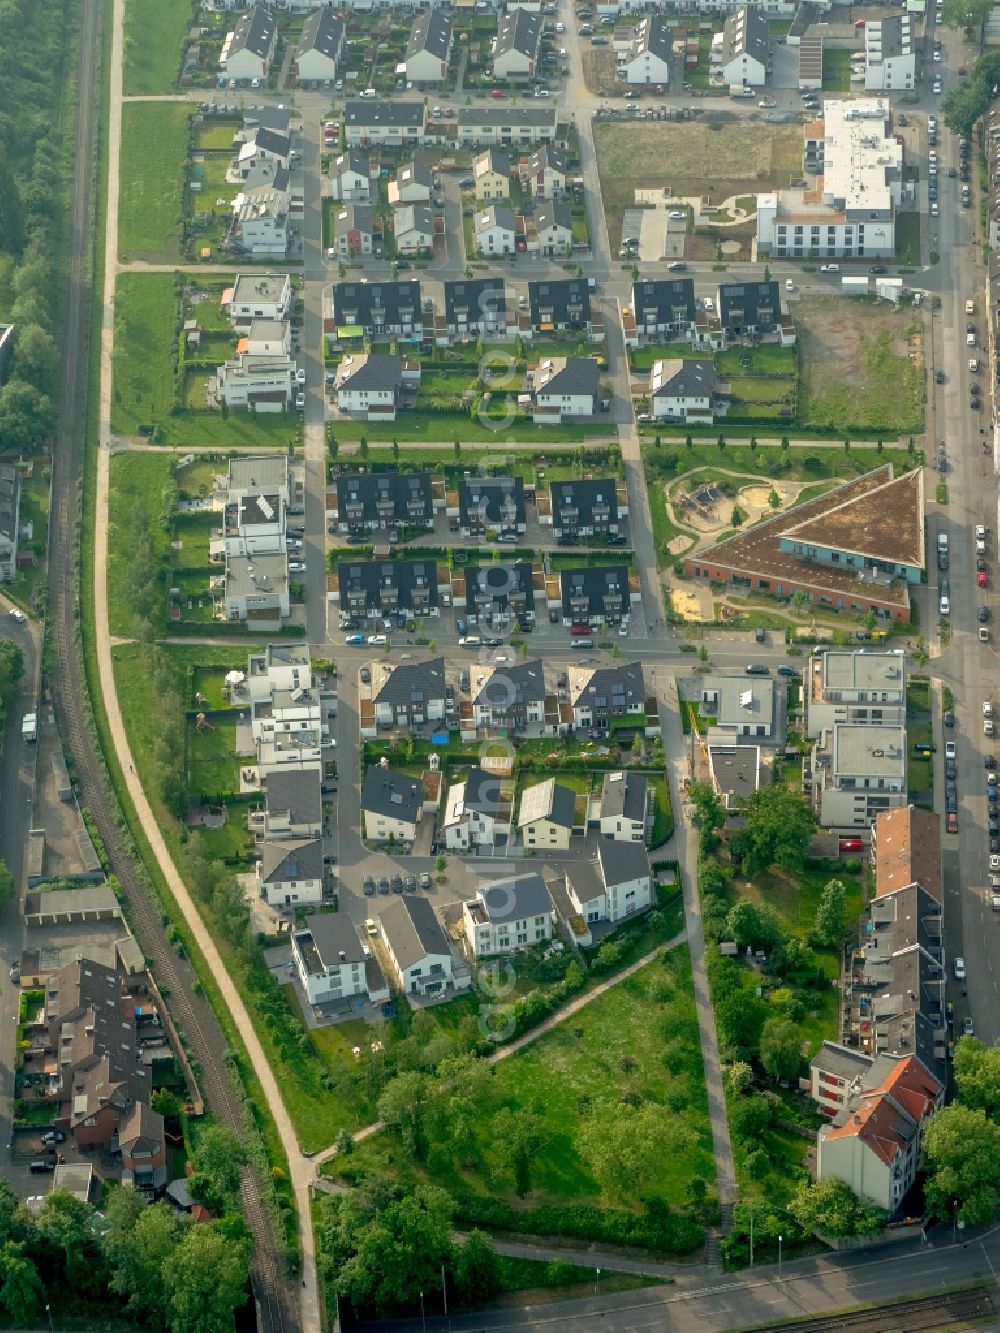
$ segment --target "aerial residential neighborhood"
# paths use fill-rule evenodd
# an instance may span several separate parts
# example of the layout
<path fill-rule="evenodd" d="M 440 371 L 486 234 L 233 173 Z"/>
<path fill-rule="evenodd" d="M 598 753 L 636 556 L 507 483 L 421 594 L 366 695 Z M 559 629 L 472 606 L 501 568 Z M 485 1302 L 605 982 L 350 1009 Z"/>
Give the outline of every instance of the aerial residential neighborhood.
<path fill-rule="evenodd" d="M 920 5 L 541 3 L 67 0 L 50 10 L 11 0 L 0 43 L 8 80 L 0 217 L 0 717 L 0 941 L 2 949 L 0 1322 L 14 1327 L 131 1325 L 189 1333 L 502 1324 L 562 1321 L 597 1328 L 985 1328 L 1000 1318 L 998 1003 L 993 960 L 1000 916 L 995 592 L 999 437 L 1000 12 L 977 0 Z"/>

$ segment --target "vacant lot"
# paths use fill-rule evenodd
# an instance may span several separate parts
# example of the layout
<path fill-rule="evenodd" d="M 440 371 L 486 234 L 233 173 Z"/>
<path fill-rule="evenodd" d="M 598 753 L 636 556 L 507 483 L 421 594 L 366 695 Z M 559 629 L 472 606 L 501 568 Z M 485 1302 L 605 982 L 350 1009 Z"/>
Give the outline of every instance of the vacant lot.
<path fill-rule="evenodd" d="M 193 16 L 192 5 L 181 0 L 166 5 L 162 0 L 126 0 L 124 11 L 124 46 L 123 79 L 125 95 L 148 95 L 169 93 L 175 85 L 185 35 Z"/>
<path fill-rule="evenodd" d="M 752 122 L 752 127 L 725 112 L 716 112 L 689 122 L 597 123 L 592 127 L 611 244 L 616 249 L 620 241 L 623 209 L 634 205 L 634 189 L 667 186 L 677 195 L 704 195 L 715 204 L 733 195 L 745 195 L 784 185 L 801 176 L 802 134 L 798 124 L 780 125 Z"/>
<path fill-rule="evenodd" d="M 179 235 L 181 226 L 190 108 L 183 105 L 156 103 L 126 103 L 122 109 L 122 138 L 120 172 L 119 227 L 119 250 L 122 261 L 143 260 L 155 263 L 171 263 L 181 258 Z"/>
<path fill-rule="evenodd" d="M 113 369 L 112 431 L 118 434 L 135 434 L 141 425 L 151 425 L 166 419 L 174 399 L 174 371 L 170 352 L 175 341 L 176 305 L 173 274 L 126 274 L 119 275 L 116 287 Z"/>
<path fill-rule="evenodd" d="M 798 335 L 800 374 L 799 427 L 871 434 L 884 432 L 888 437 L 924 430 L 925 375 L 922 321 L 912 310 L 898 311 L 883 303 L 830 296 L 797 303 L 793 311 Z"/>

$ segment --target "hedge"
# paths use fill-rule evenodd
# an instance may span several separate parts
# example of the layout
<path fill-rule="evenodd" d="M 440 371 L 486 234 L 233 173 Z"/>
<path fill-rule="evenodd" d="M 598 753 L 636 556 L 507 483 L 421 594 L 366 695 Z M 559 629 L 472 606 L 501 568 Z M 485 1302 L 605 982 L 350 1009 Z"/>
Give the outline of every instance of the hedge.
<path fill-rule="evenodd" d="M 686 1215 L 674 1212 L 660 1199 L 648 1199 L 643 1213 L 635 1213 L 621 1209 L 600 1208 L 589 1204 L 557 1205 L 549 1204 L 527 1209 L 518 1209 L 499 1199 L 469 1194 L 457 1194 L 455 1221 L 461 1225 L 532 1235 L 558 1235 L 610 1244 L 636 1246 L 667 1255 L 687 1255 L 704 1244 L 705 1230 Z"/>

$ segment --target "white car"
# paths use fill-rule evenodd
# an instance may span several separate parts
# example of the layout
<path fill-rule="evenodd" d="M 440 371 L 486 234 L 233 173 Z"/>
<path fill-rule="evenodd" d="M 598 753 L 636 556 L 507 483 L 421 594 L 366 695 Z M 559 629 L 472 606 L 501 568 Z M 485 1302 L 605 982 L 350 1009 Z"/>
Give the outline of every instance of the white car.
<path fill-rule="evenodd" d="M 932 92 L 936 95 L 940 95 L 942 91 L 942 84 L 940 78 L 935 78 L 932 85 Z"/>
<path fill-rule="evenodd" d="M 940 63 L 943 58 L 941 50 L 935 50 L 933 53 L 933 61 L 936 63 Z"/>
<path fill-rule="evenodd" d="M 306 374 L 305 369 L 301 367 L 296 370 L 296 383 L 303 386 L 306 382 Z"/>
<path fill-rule="evenodd" d="M 939 608 L 941 616 L 950 616 L 950 598 L 945 595 L 941 595 L 939 602 Z"/>
<path fill-rule="evenodd" d="M 956 759 L 957 755 L 956 741 L 950 740 L 945 743 L 945 755 L 946 759 Z"/>
<path fill-rule="evenodd" d="M 304 561 L 300 560 L 290 560 L 288 563 L 288 569 L 290 573 L 302 573 L 306 571 L 306 565 Z"/>
<path fill-rule="evenodd" d="M 305 392 L 300 392 L 296 394 L 295 401 L 295 406 L 297 410 L 304 411 L 305 407 Z"/>
<path fill-rule="evenodd" d="M 930 210 L 931 216 L 935 217 L 939 216 L 939 208 L 938 203 L 935 201 L 930 204 Z"/>
<path fill-rule="evenodd" d="M 27 618 L 24 612 L 17 608 L 11 608 L 9 612 L 9 616 L 18 623 L 25 623 Z"/>
<path fill-rule="evenodd" d="M 841 270 L 839 264 L 835 263 L 821 264 L 821 272 L 832 273 L 837 273 Z"/>
<path fill-rule="evenodd" d="M 370 635 L 367 640 L 368 646 L 372 646 L 385 647 L 388 641 L 387 636 L 383 634 Z"/>
<path fill-rule="evenodd" d="M 795 292 L 795 285 L 794 280 L 790 278 L 786 278 L 785 283 L 785 290 L 788 292 Z"/>
<path fill-rule="evenodd" d="M 954 975 L 957 980 L 966 980 L 966 970 L 964 958 L 960 957 L 956 957 L 954 961 Z"/>
<path fill-rule="evenodd" d="M 627 625 L 621 624 L 618 629 L 618 633 L 619 637 L 627 638 L 629 635 L 629 628 Z"/>
<path fill-rule="evenodd" d="M 978 540 L 985 540 L 986 536 L 986 527 L 981 524 L 977 524 L 975 530 L 975 535 Z M 12 610 L 11 615 L 15 614 Z"/>
<path fill-rule="evenodd" d="M 680 209 L 674 209 L 669 212 L 669 218 L 676 220 L 684 220 L 687 216 L 686 210 Z"/>
<path fill-rule="evenodd" d="M 982 706 L 983 717 L 992 717 L 993 713 L 992 704 L 990 700 L 984 700 Z"/>
<path fill-rule="evenodd" d="M 1000 855 L 996 854 L 990 854 L 989 861 L 990 870 L 995 872 L 1000 871 Z"/>

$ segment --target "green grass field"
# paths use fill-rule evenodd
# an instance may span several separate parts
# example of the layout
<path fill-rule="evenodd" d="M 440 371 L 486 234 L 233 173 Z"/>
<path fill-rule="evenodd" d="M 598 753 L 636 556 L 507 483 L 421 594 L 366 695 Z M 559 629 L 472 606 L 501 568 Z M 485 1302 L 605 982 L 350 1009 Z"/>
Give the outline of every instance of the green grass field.
<path fill-rule="evenodd" d="M 136 525 L 141 524 L 151 543 L 154 562 L 165 564 L 169 556 L 170 533 L 159 522 L 163 492 L 168 479 L 169 457 L 162 454 L 131 452 L 114 455 L 110 461 L 107 582 L 110 631 L 113 636 L 129 637 L 133 631 L 133 609 L 129 593 L 130 584 L 129 567 L 133 552 Z M 158 600 L 151 623 L 162 629 L 165 617 L 165 589 L 162 598 Z"/>
<path fill-rule="evenodd" d="M 122 261 L 144 260 L 155 263 L 173 263 L 181 258 L 179 238 L 184 196 L 184 174 L 186 167 L 190 108 L 184 105 L 157 103 L 126 103 L 122 109 L 122 135 L 120 169 L 119 226 L 119 256 Z"/>
<path fill-rule="evenodd" d="M 176 83 L 185 35 L 194 15 L 194 6 L 182 0 L 165 3 L 161 0 L 126 0 L 124 11 L 123 91 L 126 96 L 164 94 L 172 91 Z"/>
<path fill-rule="evenodd" d="M 116 287 L 111 426 L 115 434 L 135 434 L 139 426 L 167 420 L 174 397 L 174 374 L 170 353 L 176 316 L 174 281 L 172 274 L 127 274 L 119 274 Z"/>

